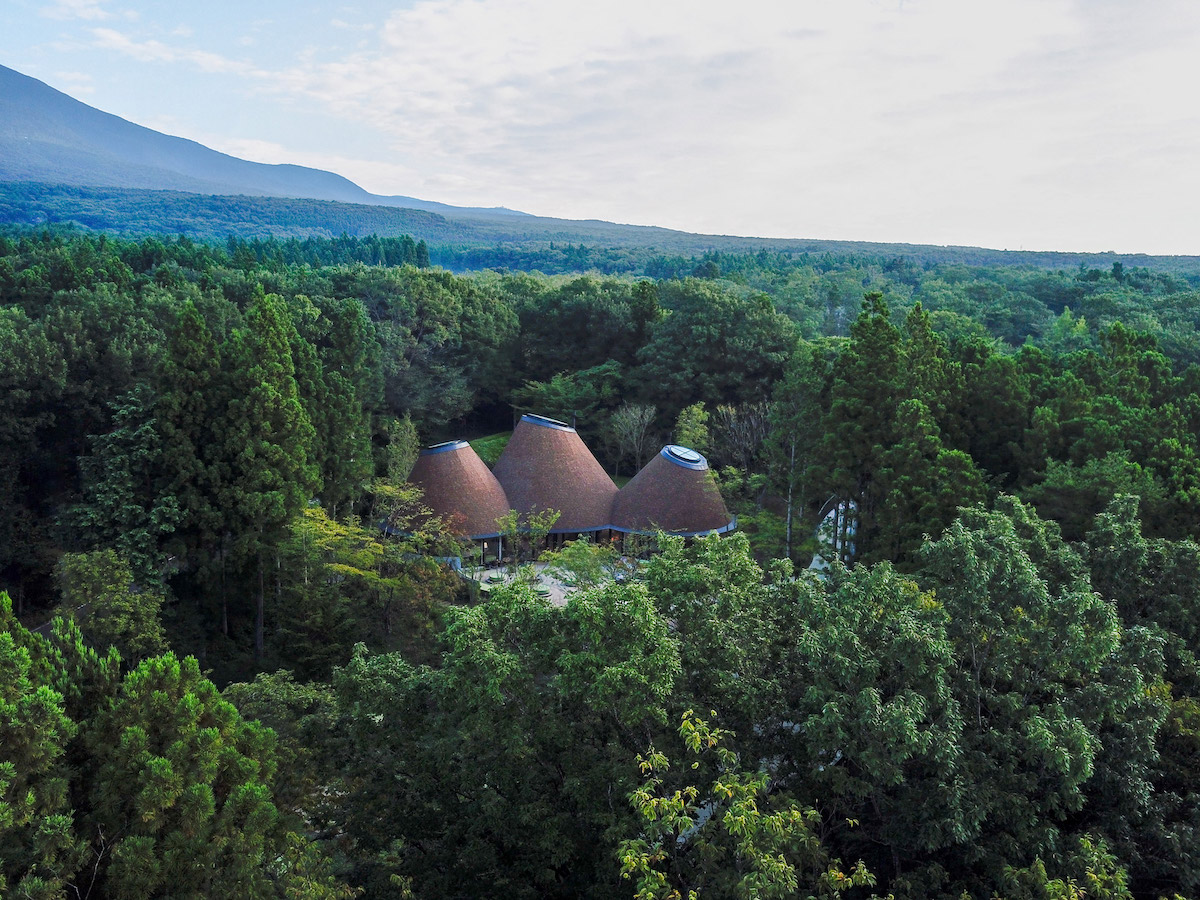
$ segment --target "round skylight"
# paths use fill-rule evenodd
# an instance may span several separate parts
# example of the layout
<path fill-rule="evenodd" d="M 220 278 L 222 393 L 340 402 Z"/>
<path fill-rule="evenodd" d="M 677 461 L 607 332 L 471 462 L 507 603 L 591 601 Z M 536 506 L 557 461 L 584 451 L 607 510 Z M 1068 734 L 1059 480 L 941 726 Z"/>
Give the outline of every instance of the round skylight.
<path fill-rule="evenodd" d="M 670 445 L 666 448 L 671 455 L 682 461 L 690 463 L 698 463 L 703 459 L 702 455 L 693 449 L 679 445 Z"/>

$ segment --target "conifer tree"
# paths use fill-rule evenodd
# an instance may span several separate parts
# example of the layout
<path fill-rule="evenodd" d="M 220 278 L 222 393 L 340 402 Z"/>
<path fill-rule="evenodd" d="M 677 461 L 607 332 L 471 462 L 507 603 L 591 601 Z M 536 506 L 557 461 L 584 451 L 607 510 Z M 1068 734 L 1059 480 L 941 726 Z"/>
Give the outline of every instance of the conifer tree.
<path fill-rule="evenodd" d="M 127 662 L 136 663 L 147 656 L 167 649 L 160 617 L 164 596 L 150 585 L 137 585 L 128 561 L 110 549 L 80 554 L 65 554 L 60 559 L 55 572 L 62 594 L 63 603 L 69 612 L 86 605 L 86 612 L 82 614 L 83 629 L 94 644 L 102 648 L 115 646 Z"/>
<path fill-rule="evenodd" d="M 12 634 L 0 630 L 0 784 L 0 896 L 47 897 L 65 895 L 67 881 L 83 861 L 85 847 L 77 837 L 72 820 L 64 755 L 66 745 L 77 729 L 64 712 L 62 695 L 47 684 L 38 684 L 37 662 Z M 11 614 L 10 600 L 0 593 L 0 621 Z"/>
<path fill-rule="evenodd" d="M 354 896 L 331 876 L 328 863 L 308 841 L 292 831 L 274 796 L 275 735 L 264 726 L 244 719 L 201 673 L 195 658 L 177 659 L 172 653 L 150 658 L 122 677 L 120 655 L 113 649 L 103 656 L 86 646 L 74 622 L 56 618 L 49 638 L 27 631 L 13 616 L 8 595 L 0 592 L 0 893 L 26 897 L 190 898 L 229 897 L 329 900 Z"/>
<path fill-rule="evenodd" d="M 382 396 L 379 350 L 373 327 L 361 302 L 348 299 L 327 307 L 326 312 L 329 319 L 328 346 L 323 348 L 322 357 L 325 387 L 324 407 L 325 423 L 322 498 L 334 515 L 359 499 L 373 472 L 371 429 L 372 412 L 379 408 Z"/>
<path fill-rule="evenodd" d="M 216 419 L 225 396 L 219 348 L 204 318 L 189 300 L 182 308 L 175 326 L 168 334 L 166 350 L 159 374 L 160 388 L 155 401 L 155 425 L 161 437 L 158 496 L 174 498 L 181 518 L 176 530 L 175 552 L 194 556 L 202 562 L 215 552 L 223 526 L 219 503 L 220 471 L 216 427 Z"/>
<path fill-rule="evenodd" d="M 243 562 L 256 561 L 258 590 L 254 640 L 256 655 L 261 658 L 265 612 L 265 561 L 289 520 L 305 505 L 319 485 L 319 471 L 311 459 L 314 430 L 301 404 L 288 337 L 289 325 L 285 308 L 278 296 L 265 294 L 258 288 L 246 317 L 246 327 L 232 334 L 227 354 L 231 392 L 220 436 L 227 476 L 222 483 L 221 506 L 233 537 L 233 553 Z"/>
<path fill-rule="evenodd" d="M 888 486 L 879 479 L 884 466 L 881 457 L 893 434 L 897 403 L 909 396 L 903 382 L 904 360 L 901 333 L 890 321 L 888 307 L 880 293 L 866 294 L 860 315 L 851 327 L 851 338 L 836 362 L 829 410 L 822 429 L 825 437 L 821 455 L 826 467 L 823 480 L 840 498 L 854 502 L 857 508 L 858 527 L 854 540 L 860 555 L 869 550 L 878 533 L 877 515 Z"/>
<path fill-rule="evenodd" d="M 140 384 L 111 403 L 115 425 L 112 431 L 92 438 L 92 454 L 79 460 L 85 500 L 68 517 L 90 545 L 114 547 L 127 561 L 137 582 L 147 587 L 159 583 L 164 555 L 159 544 L 173 531 L 182 516 L 175 495 L 158 493 L 164 486 L 158 476 L 162 473 L 162 438 L 154 418 L 155 401 L 149 385 Z"/>

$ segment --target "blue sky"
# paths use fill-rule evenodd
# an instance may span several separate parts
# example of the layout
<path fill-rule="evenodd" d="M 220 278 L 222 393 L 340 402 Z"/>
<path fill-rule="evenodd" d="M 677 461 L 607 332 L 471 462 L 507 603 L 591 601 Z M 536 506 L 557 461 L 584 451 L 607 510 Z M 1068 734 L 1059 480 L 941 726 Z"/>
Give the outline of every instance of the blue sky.
<path fill-rule="evenodd" d="M 247 158 L 331 168 L 372 190 L 465 205 L 502 205 L 544 215 L 662 225 L 698 232 L 1076 250 L 1200 254 L 1200 103 L 1200 3 L 1099 0 L 838 0 L 688 0 L 426 0 L 331 3 L 126 0 L 5 0 L 0 6 L 0 61 L 106 111 Z"/>

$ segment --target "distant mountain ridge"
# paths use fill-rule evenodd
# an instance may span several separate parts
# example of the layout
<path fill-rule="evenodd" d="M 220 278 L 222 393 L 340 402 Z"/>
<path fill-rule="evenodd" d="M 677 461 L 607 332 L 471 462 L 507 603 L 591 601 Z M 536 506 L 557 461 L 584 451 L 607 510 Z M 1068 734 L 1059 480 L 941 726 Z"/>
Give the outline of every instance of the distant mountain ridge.
<path fill-rule="evenodd" d="M 571 220 L 542 217 L 503 208 L 459 207 L 410 197 L 373 195 L 339 174 L 295 165 L 270 165 L 239 159 L 186 139 L 167 135 L 93 108 L 29 76 L 0 65 L 0 223 L 21 226 L 62 225 L 131 236 L 157 234 L 185 235 L 196 239 L 322 237 L 409 234 L 445 248 L 522 247 L 533 253 L 564 244 L 692 256 L 711 251 L 859 254 L 875 258 L 907 258 L 920 264 L 1025 265 L 1056 269 L 1085 265 L 1106 268 L 1114 262 L 1171 271 L 1200 272 L 1200 257 L 1049 251 L 1009 251 L 974 247 L 694 234 L 656 226 L 625 225 L 599 220 Z"/>
<path fill-rule="evenodd" d="M 272 165 L 244 160 L 219 152 L 193 141 L 158 132 L 89 106 L 34 78 L 0 65 L 0 181 L 181 191 L 200 194 L 265 196 L 315 199 L 484 216 L 520 216 L 524 214 L 507 209 L 459 207 L 405 196 L 383 196 L 370 193 L 347 178 L 327 171 L 290 164 Z"/>
<path fill-rule="evenodd" d="M 497 265 L 482 254 L 483 264 L 470 265 L 471 249 L 520 248 L 535 268 L 542 251 L 584 246 L 619 255 L 627 251 L 646 258 L 655 254 L 695 257 L 710 251 L 742 253 L 763 251 L 837 256 L 852 254 L 875 260 L 906 259 L 920 265 L 951 263 L 973 266 L 1016 265 L 1058 270 L 1080 267 L 1108 269 L 1114 262 L 1159 270 L 1200 274 L 1200 256 L 1166 256 L 1058 251 L 1011 251 L 973 247 L 860 242 L 813 239 L 778 239 L 696 234 L 657 227 L 546 218 L 529 215 L 487 216 L 307 199 L 206 195 L 182 192 L 0 181 L 0 226 L 63 226 L 126 236 L 181 235 L 204 241 L 222 240 L 231 235 L 244 239 L 277 238 L 395 237 L 405 233 L 463 258 L 449 267 L 459 270 Z"/>

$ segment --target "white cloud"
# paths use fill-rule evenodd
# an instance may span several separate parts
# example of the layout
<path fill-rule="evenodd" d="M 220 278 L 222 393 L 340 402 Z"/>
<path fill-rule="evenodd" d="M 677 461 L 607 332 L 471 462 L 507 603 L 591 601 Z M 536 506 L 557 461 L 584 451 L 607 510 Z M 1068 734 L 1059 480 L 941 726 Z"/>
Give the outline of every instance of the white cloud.
<path fill-rule="evenodd" d="M 1200 7 L 1178 0 L 1137 6 L 1114 0 L 848 0 L 837 4 L 813 1 L 613 0 L 598 5 L 545 0 L 420 0 L 381 21 L 364 49 L 340 50 L 328 43 L 291 51 L 292 63 L 272 65 L 266 38 L 256 62 L 95 28 L 97 43 L 133 58 L 241 76 L 251 90 L 375 128 L 383 142 L 333 157 L 269 148 L 340 171 L 372 190 L 474 205 L 501 204 L 546 214 L 643 222 L 714 232 L 1091 249 L 1200 250 L 1200 233 L 1178 209 L 1200 197 L 1200 172 L 1191 163 L 1200 139 L 1200 117 L 1186 92 L 1200 80 Z"/>
<path fill-rule="evenodd" d="M 124 33 L 111 28 L 93 28 L 92 32 L 95 46 L 121 53 L 142 62 L 187 63 L 205 72 L 217 74 L 233 74 L 257 78 L 267 77 L 269 73 L 247 62 L 204 50 L 174 46 L 155 40 L 135 40 Z"/>
<path fill-rule="evenodd" d="M 94 94 L 95 88 L 93 76 L 88 73 L 73 71 L 60 71 L 55 73 L 56 77 L 56 82 L 62 90 L 74 96 Z"/>
<path fill-rule="evenodd" d="M 418 176 L 412 169 L 397 163 L 352 157 L 347 155 L 297 151 L 278 143 L 254 138 L 232 138 L 215 135 L 193 135 L 192 139 L 225 153 L 253 161 L 271 164 L 291 164 L 326 170 L 345 175 L 356 181 L 360 178 L 376 183 L 406 184 L 414 182 Z"/>
<path fill-rule="evenodd" d="M 992 87 L 1019 54 L 1035 52 L 1071 26 L 1067 3 L 1021 2 L 989 9 L 961 2 L 824 4 L 751 1 L 740 4 L 619 0 L 586 6 L 543 0 L 423 2 L 388 19 L 379 52 L 285 74 L 290 86 L 383 129 L 404 158 L 421 160 L 431 188 L 456 188 L 458 202 L 501 191 L 526 197 L 522 205 L 578 214 L 589 206 L 600 214 L 652 221 L 692 219 L 710 228 L 754 228 L 748 216 L 735 225 L 728 211 L 750 192 L 776 196 L 807 187 L 812 174 L 831 181 L 856 180 L 893 167 L 898 177 L 942 166 L 908 149 L 917 128 L 953 131 L 956 124 L 913 117 L 920 108 L 960 93 Z"/>
<path fill-rule="evenodd" d="M 43 17 L 59 20 L 102 20 L 110 18 L 111 14 L 103 8 L 103 0 L 55 0 L 49 6 L 42 9 L 40 13 Z"/>

